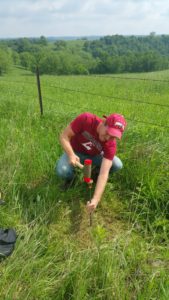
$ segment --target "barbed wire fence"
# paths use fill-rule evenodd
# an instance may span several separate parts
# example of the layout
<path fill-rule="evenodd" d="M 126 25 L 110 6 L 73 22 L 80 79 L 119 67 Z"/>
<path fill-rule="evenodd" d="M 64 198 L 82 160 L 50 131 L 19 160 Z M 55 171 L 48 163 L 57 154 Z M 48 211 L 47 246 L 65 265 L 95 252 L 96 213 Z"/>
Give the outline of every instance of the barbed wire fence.
<path fill-rule="evenodd" d="M 42 92 L 41 87 L 44 88 L 46 87 L 63 91 L 67 94 L 67 93 L 78 94 L 80 93 L 84 95 L 94 96 L 112 101 L 118 100 L 124 103 L 136 103 L 163 109 L 169 109 L 169 105 L 161 103 L 152 103 L 148 101 L 135 99 L 131 99 L 127 97 L 122 97 L 95 93 L 89 90 L 77 89 L 70 88 L 48 83 L 41 83 L 41 77 L 38 70 L 38 72 L 36 72 L 36 76 L 34 81 L 17 80 L 13 79 L 9 81 L 4 77 L 0 77 L 0 84 L 2 83 L 6 84 L 8 89 L 10 88 L 10 85 L 15 84 L 22 88 L 22 93 L 16 89 L 11 88 L 11 95 L 24 95 L 31 99 L 33 95 L 22 87 L 28 86 L 29 91 L 29 86 L 33 87 L 34 94 L 33 97 L 39 101 L 40 115 L 41 116 L 45 115 L 45 113 L 51 113 L 58 112 L 57 105 L 55 109 L 49 110 L 45 110 L 43 104 L 45 104 L 44 100 L 51 101 L 55 104 L 62 105 L 72 108 L 72 103 L 68 103 L 67 101 L 62 98 L 53 98 Z M 149 82 L 158 82 L 161 84 L 168 84 L 169 82 L 168 80 L 151 79 L 141 78 L 113 76 L 94 75 L 88 76 L 90 75 L 83 75 L 82 77 L 91 79 L 96 78 L 96 79 L 101 78 L 109 79 L 114 80 L 135 80 Z M 163 124 L 159 124 L 155 122 L 149 122 L 132 118 L 125 116 L 128 122 L 129 121 L 138 123 L 142 126 L 151 126 L 160 128 L 161 130 L 169 128 L 169 125 Z M 105 114 L 105 111 L 92 107 L 92 112 L 98 111 L 96 113 Z M 82 107 L 76 103 L 75 107 L 81 111 Z M 83 106 L 83 109 L 88 109 L 88 107 Z M 0 115 L 4 112 L 0 111 Z M 19 183 L 11 183 L 14 185 Z M 27 182 L 23 183 L 20 184 L 27 184 Z M 0 90 L 0 96 L 1 94 L 1 88 Z M 81 75 L 77 76 L 81 77 Z"/>
<path fill-rule="evenodd" d="M 70 88 L 48 83 L 43 83 L 43 87 L 46 87 L 63 91 L 65 93 L 71 93 L 75 94 L 80 93 L 80 94 L 103 98 L 111 102 L 117 100 L 120 102 L 126 102 L 130 103 L 135 104 L 135 103 L 140 104 L 163 108 L 169 110 L 169 105 L 161 103 L 156 103 L 139 99 L 132 99 L 128 97 L 121 97 L 114 95 L 115 96 L 110 95 L 100 94 L 90 91 L 92 90 L 76 89 Z M 38 95 L 40 111 L 41 117 L 44 113 L 43 102 L 43 95 L 41 89 L 41 80 L 39 70 L 40 69 L 36 68 L 36 81 L 34 82 L 14 80 L 7 80 L 3 78 L 0 78 L 0 82 L 7 83 L 9 88 L 9 84 L 13 84 L 26 85 L 33 85 L 37 86 L 36 91 L 38 91 Z M 168 84 L 169 80 L 153 79 L 142 78 L 132 77 L 124 76 L 126 77 L 110 75 L 80 75 L 80 77 L 93 79 L 94 78 L 98 79 L 99 78 L 105 78 L 113 80 L 131 80 L 149 82 L 158 82 L 161 84 Z M 143 120 L 139 120 L 136 118 L 125 116 L 128 121 L 132 121 L 146 125 L 152 126 L 169 128 L 168 125 L 159 124 L 152 122 L 148 122 Z M 45 95 L 45 99 L 50 101 L 67 106 L 73 106 L 67 102 L 62 99 L 53 99 Z M 76 104 L 76 108 L 84 111 L 85 107 Z M 97 110 L 98 113 L 105 114 L 105 111 L 98 109 Z M 24 94 L 23 90 L 21 94 Z M 51 112 L 48 109 L 47 112 Z M 17 92 L 15 90 L 15 95 Z M 86 107 L 87 111 L 89 109 Z M 54 110 L 51 111 L 54 112 Z"/>
<path fill-rule="evenodd" d="M 75 94 L 79 93 L 85 95 L 97 97 L 111 101 L 109 102 L 117 100 L 120 102 L 126 102 L 134 104 L 136 103 L 150 106 L 159 107 L 163 109 L 169 109 L 169 105 L 161 103 L 154 103 L 149 101 L 127 98 L 129 97 L 123 97 L 101 94 L 96 93 L 89 90 L 77 89 L 70 88 L 48 83 L 43 83 L 43 87 L 45 87 L 60 90 L 66 93 L 70 93 Z M 62 99 L 51 98 L 47 96 L 42 94 L 41 86 L 42 86 L 40 73 L 38 68 L 36 68 L 36 81 L 34 82 L 15 80 L 7 80 L 3 78 L 0 78 L 0 82 L 7 83 L 9 88 L 9 84 L 27 85 L 35 86 L 35 89 L 38 95 L 39 104 L 40 110 L 40 115 L 42 116 L 44 115 L 43 98 L 58 104 L 62 104 L 66 106 L 71 106 L 73 105 L 67 102 Z M 79 77 L 88 78 L 92 79 L 95 78 L 102 78 L 114 80 L 131 80 L 149 82 L 158 82 L 162 84 L 168 84 L 169 80 L 153 79 L 142 78 L 132 77 L 128 77 L 109 75 L 79 75 Z M 136 119 L 136 118 L 125 116 L 128 121 L 133 121 L 141 124 L 147 126 L 147 125 L 152 126 L 164 128 L 164 124 L 159 124 Z M 105 111 L 98 109 L 97 108 L 97 112 L 101 114 L 105 114 Z M 76 103 L 74 107 L 81 109 L 81 106 Z M 165 128 L 169 128 L 169 126 L 165 124 Z M 53 111 L 47 110 L 47 112 L 55 112 Z M 28 71 L 26 68 L 22 70 Z M 93 113 L 96 109 L 92 109 Z M 17 92 L 15 89 L 15 95 Z M 23 90 L 21 94 L 24 94 Z M 88 107 L 85 108 L 88 109 Z"/>

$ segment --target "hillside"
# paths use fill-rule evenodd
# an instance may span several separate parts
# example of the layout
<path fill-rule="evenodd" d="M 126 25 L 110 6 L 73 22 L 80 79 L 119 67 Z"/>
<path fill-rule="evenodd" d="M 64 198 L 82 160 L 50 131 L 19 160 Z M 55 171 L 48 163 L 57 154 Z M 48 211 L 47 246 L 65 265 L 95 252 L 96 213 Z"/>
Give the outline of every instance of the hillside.
<path fill-rule="evenodd" d="M 9 258 L 1 261 L 0 299 L 57 300 L 101 299 L 108 300 L 153 299 L 162 300 L 169 298 L 169 258 L 168 243 L 169 239 L 168 198 L 169 185 L 168 180 L 169 143 L 168 130 L 169 124 L 168 117 L 169 71 L 99 76 L 65 76 L 41 75 L 41 81 L 44 115 L 40 117 L 36 78 L 29 70 L 14 67 L 8 75 L 0 76 L 0 173 L 1 181 L 0 190 L 6 205 L 0 206 L 0 228 L 14 227 L 18 235 L 15 250 Z M 64 193 L 60 188 L 60 182 L 55 174 L 55 164 L 62 152 L 58 139 L 61 130 L 76 116 L 82 111 L 90 111 L 100 116 L 113 112 L 123 113 L 129 123 L 123 139 L 118 145 L 118 156 L 122 159 L 124 166 L 122 171 L 110 177 L 101 203 L 93 216 L 93 226 L 89 227 L 89 217 L 86 211 L 86 203 L 90 196 L 89 191 L 82 181 L 82 175 L 79 169 L 75 185 Z"/>
<path fill-rule="evenodd" d="M 20 65 L 34 73 L 37 65 L 39 67 L 41 74 L 60 75 L 74 75 L 105 74 L 114 74 L 140 72 L 138 73 L 156 71 L 161 70 L 165 70 L 169 68 L 169 35 L 159 35 L 151 34 L 148 36 L 127 36 L 115 35 L 102 37 L 93 40 L 87 39 L 66 40 L 62 39 L 51 42 L 43 36 L 39 38 L 25 38 L 4 40 L 0 41 L 0 74 L 7 71 L 5 67 L 11 60 L 11 64 Z"/>

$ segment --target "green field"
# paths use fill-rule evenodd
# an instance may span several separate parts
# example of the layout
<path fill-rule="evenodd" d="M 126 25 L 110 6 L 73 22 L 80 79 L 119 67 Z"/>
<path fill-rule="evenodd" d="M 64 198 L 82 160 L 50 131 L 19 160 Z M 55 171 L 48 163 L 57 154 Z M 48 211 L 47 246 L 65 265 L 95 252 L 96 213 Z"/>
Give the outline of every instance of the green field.
<path fill-rule="evenodd" d="M 15 228 L 18 235 L 16 246 L 12 256 L 0 262 L 0 299 L 5 300 L 49 300 L 96 300 L 169 299 L 169 251 L 168 247 L 169 237 L 169 184 L 168 180 L 169 170 L 169 71 L 139 74 L 126 74 L 115 76 L 41 76 L 41 81 L 44 115 L 40 116 L 36 79 L 32 73 L 20 68 L 14 68 L 11 73 L 0 77 L 0 191 L 7 204 L 0 207 L 0 228 Z M 65 192 L 60 191 L 60 182 L 55 175 L 55 164 L 62 151 L 58 141 L 59 133 L 75 116 L 84 111 L 90 111 L 100 116 L 114 112 L 121 113 L 126 117 L 128 124 L 123 140 L 119 143 L 117 155 L 123 160 L 124 169 L 110 177 L 102 200 L 93 217 L 93 226 L 89 227 L 89 217 L 86 211 L 86 203 L 90 198 L 89 192 L 82 181 L 80 170 L 74 187 Z"/>

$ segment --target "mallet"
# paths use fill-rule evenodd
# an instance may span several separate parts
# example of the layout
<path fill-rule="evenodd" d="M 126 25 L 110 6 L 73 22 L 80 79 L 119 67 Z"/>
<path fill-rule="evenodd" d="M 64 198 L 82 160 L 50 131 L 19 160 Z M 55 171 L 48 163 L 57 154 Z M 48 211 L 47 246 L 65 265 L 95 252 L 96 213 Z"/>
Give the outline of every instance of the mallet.
<path fill-rule="evenodd" d="M 76 162 L 76 166 L 80 168 L 81 169 L 85 168 L 84 167 L 84 165 L 77 161 Z"/>

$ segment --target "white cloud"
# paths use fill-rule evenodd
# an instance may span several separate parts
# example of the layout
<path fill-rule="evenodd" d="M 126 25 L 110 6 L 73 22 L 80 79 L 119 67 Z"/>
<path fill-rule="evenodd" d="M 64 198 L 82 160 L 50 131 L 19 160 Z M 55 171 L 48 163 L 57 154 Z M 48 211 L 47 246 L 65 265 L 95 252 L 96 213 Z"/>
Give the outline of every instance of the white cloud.
<path fill-rule="evenodd" d="M 154 31 L 158 33 L 168 33 L 169 23 L 169 4 L 168 0 L 84 0 L 0 0 L 0 37 L 34 36 L 47 35 L 45 36 L 58 35 L 102 35 L 119 33 L 117 34 L 149 34 L 149 32 Z"/>

